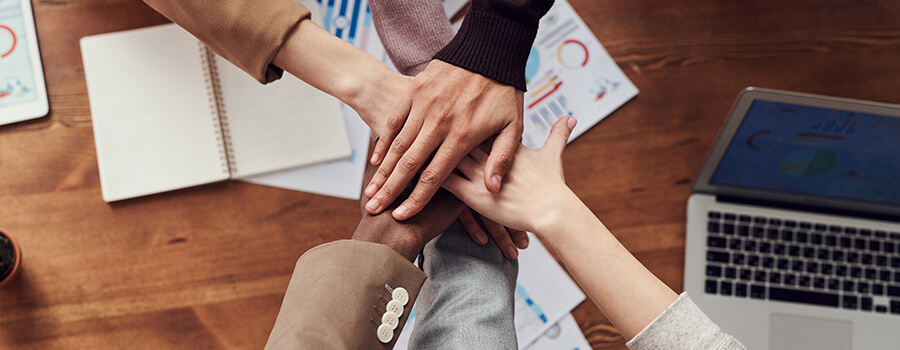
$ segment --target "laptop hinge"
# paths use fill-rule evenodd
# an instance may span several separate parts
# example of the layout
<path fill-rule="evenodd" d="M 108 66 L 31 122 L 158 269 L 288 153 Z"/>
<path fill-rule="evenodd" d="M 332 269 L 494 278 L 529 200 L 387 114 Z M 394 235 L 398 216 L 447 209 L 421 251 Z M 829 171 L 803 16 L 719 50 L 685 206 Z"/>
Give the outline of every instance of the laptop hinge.
<path fill-rule="evenodd" d="M 812 212 L 822 214 L 848 216 L 886 221 L 896 222 L 900 223 L 900 217 L 893 215 L 873 213 L 849 210 L 831 208 L 780 202 L 738 197 L 720 195 L 716 195 L 716 202 L 732 203 L 774 208 Z"/>

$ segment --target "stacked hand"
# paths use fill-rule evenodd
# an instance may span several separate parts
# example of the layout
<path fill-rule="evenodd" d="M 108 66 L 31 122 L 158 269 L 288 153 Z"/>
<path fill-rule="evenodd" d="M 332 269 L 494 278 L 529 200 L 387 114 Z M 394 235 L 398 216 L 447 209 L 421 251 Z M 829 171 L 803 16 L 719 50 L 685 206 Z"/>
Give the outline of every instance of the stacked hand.
<path fill-rule="evenodd" d="M 442 183 L 463 157 L 478 145 L 495 136 L 483 180 L 485 186 L 495 192 L 499 191 L 503 178 L 513 163 L 513 155 L 521 137 L 522 129 L 522 92 L 483 76 L 435 59 L 427 69 L 411 80 L 390 78 L 380 79 L 381 87 L 366 91 L 374 91 L 377 98 L 364 98 L 356 109 L 379 137 L 370 162 L 380 167 L 365 190 L 366 197 L 371 199 L 366 206 L 368 214 L 377 214 L 388 208 L 421 170 L 415 189 L 391 215 L 398 220 L 405 220 L 417 214 L 432 198 Z M 464 210 L 459 219 L 474 241 L 482 245 L 488 243 L 488 233 L 508 259 L 515 259 L 518 254 L 517 247 L 523 249 L 528 246 L 528 236 L 522 231 L 510 230 L 469 210 Z M 389 113 L 380 108 L 391 105 L 398 106 Z M 409 89 L 400 95 L 395 92 L 405 87 Z M 387 118 L 377 119 L 378 115 L 387 115 Z M 433 160 L 427 161 L 434 154 Z"/>
<path fill-rule="evenodd" d="M 546 232 L 546 223 L 553 222 L 560 216 L 565 214 L 565 208 L 571 204 L 581 202 L 566 185 L 563 173 L 561 156 L 569 136 L 576 123 L 575 117 L 565 117 L 555 123 L 545 144 L 540 150 L 532 150 L 520 145 L 515 153 L 516 160 L 508 174 L 502 191 L 495 193 L 489 190 L 480 179 L 485 172 L 488 159 L 487 147 L 482 146 L 475 149 L 461 161 L 458 168 L 463 176 L 451 174 L 442 186 L 472 209 L 493 220 L 512 229 L 532 231 L 537 233 Z"/>
<path fill-rule="evenodd" d="M 465 206 L 451 194 L 444 190 L 440 190 L 418 215 L 406 221 L 397 221 L 387 212 L 374 215 L 368 214 L 363 207 L 366 199 L 360 200 L 360 207 L 362 214 L 362 218 L 351 239 L 380 243 L 392 248 L 412 262 L 426 243 L 438 235 L 453 223 Z M 408 194 L 412 189 L 410 185 L 389 208 L 395 208 Z M 368 166 L 364 177 L 367 181 L 375 172 L 375 166 Z"/>
<path fill-rule="evenodd" d="M 421 175 L 413 192 L 392 214 L 397 220 L 409 219 L 421 210 L 460 161 L 479 144 L 496 135 L 492 149 L 486 161 L 483 181 L 486 187 L 493 192 L 499 191 L 503 178 L 512 165 L 514 153 L 522 134 L 523 93 L 512 87 L 435 59 L 422 73 L 413 79 L 407 98 L 396 108 L 387 121 L 387 132 L 380 135 L 372 159 L 374 165 L 380 166 L 364 193 L 370 199 L 365 208 L 371 214 L 377 214 L 386 209 L 421 169 Z"/>

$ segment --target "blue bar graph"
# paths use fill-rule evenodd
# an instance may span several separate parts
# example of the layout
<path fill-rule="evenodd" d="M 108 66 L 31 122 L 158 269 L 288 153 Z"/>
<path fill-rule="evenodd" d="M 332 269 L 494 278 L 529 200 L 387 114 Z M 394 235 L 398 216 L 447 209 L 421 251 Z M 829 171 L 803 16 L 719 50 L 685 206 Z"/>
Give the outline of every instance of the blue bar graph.
<path fill-rule="evenodd" d="M 527 304 L 532 310 L 535 314 L 543 323 L 547 323 L 548 321 L 546 316 L 543 312 L 541 308 L 532 300 L 521 285 L 517 283 L 516 286 L 516 292 L 520 297 L 524 299 Z"/>
<path fill-rule="evenodd" d="M 326 8 L 324 24 L 327 31 L 332 32 L 331 27 L 331 25 L 335 0 L 328 0 L 328 2 Z"/>
<path fill-rule="evenodd" d="M 357 30 L 357 25 L 359 17 L 361 10 L 360 6 L 361 4 L 361 0 L 355 0 L 353 10 L 353 14 L 349 29 L 348 37 L 347 41 L 354 45 L 354 42 Z"/>
<path fill-rule="evenodd" d="M 338 17 L 334 18 L 335 24 L 335 35 L 343 39 L 343 35 L 344 27 L 346 27 L 346 13 L 348 5 L 349 0 L 342 0 L 340 6 Z"/>

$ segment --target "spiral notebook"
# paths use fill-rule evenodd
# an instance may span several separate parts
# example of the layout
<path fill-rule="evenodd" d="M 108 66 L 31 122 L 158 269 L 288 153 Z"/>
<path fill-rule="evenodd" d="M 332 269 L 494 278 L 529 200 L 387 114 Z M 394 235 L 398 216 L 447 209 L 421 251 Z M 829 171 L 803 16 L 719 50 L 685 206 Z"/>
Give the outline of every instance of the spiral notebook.
<path fill-rule="evenodd" d="M 173 24 L 85 37 L 80 40 L 91 110 L 103 200 L 109 202 L 236 178 L 349 157 L 351 152 L 338 100 L 287 74 L 280 80 L 264 86 L 224 59 L 213 53 L 188 32 Z"/>

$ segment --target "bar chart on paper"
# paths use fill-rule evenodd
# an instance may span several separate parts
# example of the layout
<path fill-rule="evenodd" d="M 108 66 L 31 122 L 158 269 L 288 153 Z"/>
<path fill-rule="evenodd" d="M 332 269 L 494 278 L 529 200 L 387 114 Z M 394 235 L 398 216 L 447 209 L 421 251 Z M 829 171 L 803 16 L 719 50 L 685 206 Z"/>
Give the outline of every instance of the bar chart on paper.
<path fill-rule="evenodd" d="M 536 148 L 542 146 L 553 124 L 562 117 L 575 116 L 579 121 L 569 140 L 573 140 L 637 94 L 638 90 L 618 67 L 590 30 L 565 0 L 558 0 L 551 9 L 541 20 L 538 32 L 527 61 L 525 74 L 528 91 L 525 96 L 525 128 L 522 141 L 527 147 Z"/>
<path fill-rule="evenodd" d="M 322 8 L 324 16 L 324 28 L 342 39 L 350 43 L 375 56 L 370 50 L 373 45 L 380 46 L 374 27 L 371 15 L 371 11 L 368 4 L 368 0 L 317 0 L 320 4 Z M 377 56 L 375 57 L 381 59 L 382 57 Z"/>

